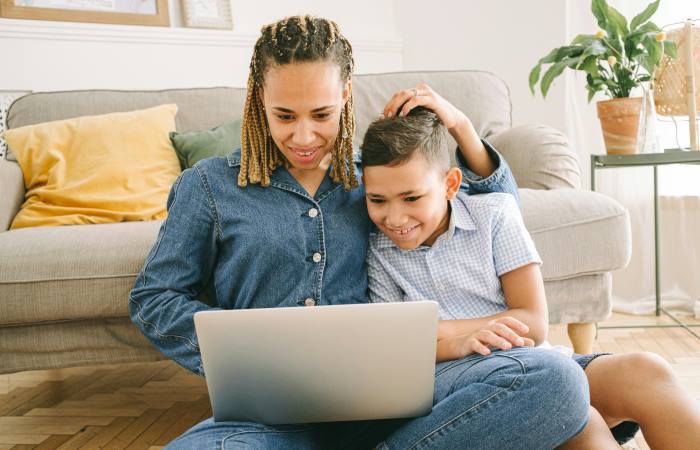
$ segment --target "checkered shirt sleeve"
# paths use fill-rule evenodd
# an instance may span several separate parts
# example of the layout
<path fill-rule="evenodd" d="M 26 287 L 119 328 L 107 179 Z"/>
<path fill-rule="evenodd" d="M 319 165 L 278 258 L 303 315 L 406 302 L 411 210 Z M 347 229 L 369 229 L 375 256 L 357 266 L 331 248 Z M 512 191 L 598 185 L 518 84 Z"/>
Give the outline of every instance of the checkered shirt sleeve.
<path fill-rule="evenodd" d="M 369 300 L 374 303 L 385 302 L 393 302 L 403 300 L 403 291 L 389 273 L 381 262 L 376 248 L 370 244 L 367 257 L 368 273 L 368 282 Z"/>
<path fill-rule="evenodd" d="M 506 196 L 502 207 L 493 224 L 492 240 L 493 244 L 493 254 L 496 272 L 499 277 L 508 272 L 532 263 L 542 263 L 533 241 L 529 233 L 526 229 L 518 207 L 514 199 L 510 196 Z"/>

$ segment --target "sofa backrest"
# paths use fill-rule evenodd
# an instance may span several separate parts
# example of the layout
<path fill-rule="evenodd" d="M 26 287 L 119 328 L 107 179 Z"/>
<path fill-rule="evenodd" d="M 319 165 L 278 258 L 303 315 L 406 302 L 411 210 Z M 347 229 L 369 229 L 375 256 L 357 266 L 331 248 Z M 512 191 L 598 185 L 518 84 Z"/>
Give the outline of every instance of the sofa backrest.
<path fill-rule="evenodd" d="M 245 99 L 245 88 L 213 88 L 173 89 L 158 91 L 138 91 L 94 90 L 33 93 L 18 99 L 10 107 L 7 117 L 8 129 L 50 121 L 66 119 L 81 116 L 136 110 L 167 103 L 176 103 L 179 108 L 176 120 L 177 131 L 187 131 L 208 129 L 241 116 Z M 481 71 L 427 71 L 361 75 L 354 75 L 353 82 L 354 108 L 357 120 L 356 143 L 360 143 L 369 124 L 378 117 L 391 95 L 399 90 L 413 87 L 420 83 L 426 83 L 470 117 L 478 133 L 487 138 L 511 127 L 511 107 L 509 91 L 505 83 L 493 74 Z M 7 158 L 14 161 L 14 157 L 8 149 Z"/>

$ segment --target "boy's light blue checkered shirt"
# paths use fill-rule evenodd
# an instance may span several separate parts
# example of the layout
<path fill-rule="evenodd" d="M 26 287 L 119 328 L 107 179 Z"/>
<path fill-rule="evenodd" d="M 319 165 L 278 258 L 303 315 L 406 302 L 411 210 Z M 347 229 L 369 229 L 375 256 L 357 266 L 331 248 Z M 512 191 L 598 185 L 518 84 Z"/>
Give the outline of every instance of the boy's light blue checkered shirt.
<path fill-rule="evenodd" d="M 440 306 L 439 319 L 462 319 L 488 316 L 508 310 L 499 277 L 503 274 L 528 264 L 541 262 L 533 241 L 526 229 L 516 202 L 510 194 L 497 193 L 480 195 L 469 195 L 460 192 L 450 203 L 451 213 L 448 230 L 436 240 L 431 247 L 423 246 L 407 251 L 402 250 L 380 231 L 373 232 L 370 238 L 370 247 L 368 255 L 369 297 L 374 302 L 429 300 L 437 301 Z"/>

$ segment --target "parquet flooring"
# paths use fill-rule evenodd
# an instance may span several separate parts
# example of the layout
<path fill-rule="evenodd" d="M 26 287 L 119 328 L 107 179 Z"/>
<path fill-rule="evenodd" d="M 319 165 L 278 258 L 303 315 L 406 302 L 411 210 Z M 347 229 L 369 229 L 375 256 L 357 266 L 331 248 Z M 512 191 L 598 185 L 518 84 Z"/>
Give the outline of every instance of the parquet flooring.
<path fill-rule="evenodd" d="M 211 415 L 211 411 L 205 382 L 169 360 L 152 363 L 112 365 L 24 372 L 0 376 L 0 450 L 47 449 L 159 449 L 198 422 Z M 667 328 L 599 330 L 594 350 L 621 353 L 643 350 L 656 352 L 668 360 L 692 396 L 700 402 L 700 341 L 681 329 Z M 667 318 L 639 317 L 616 314 L 603 325 L 669 323 Z M 569 345 L 564 326 L 550 326 L 550 343 Z M 624 448 L 649 449 L 640 432 L 634 441 Z"/>

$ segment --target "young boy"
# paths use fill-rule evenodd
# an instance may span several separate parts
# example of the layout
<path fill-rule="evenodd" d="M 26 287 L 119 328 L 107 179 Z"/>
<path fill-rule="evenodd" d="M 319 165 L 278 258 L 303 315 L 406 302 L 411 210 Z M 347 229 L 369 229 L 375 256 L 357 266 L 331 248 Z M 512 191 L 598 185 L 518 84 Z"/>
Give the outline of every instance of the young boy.
<path fill-rule="evenodd" d="M 462 172 L 450 165 L 441 121 L 454 124 L 467 119 L 436 94 L 432 93 L 420 103 L 402 107 L 400 115 L 379 120 L 370 125 L 362 146 L 363 175 L 369 216 L 377 229 L 371 234 L 368 267 L 370 298 L 372 302 L 430 300 L 438 301 L 440 318 L 437 347 L 437 362 L 457 360 L 476 353 L 487 355 L 520 346 L 538 345 L 546 339 L 548 325 L 547 308 L 540 268 L 541 261 L 513 197 L 508 194 L 467 195 L 461 192 Z M 667 363 L 655 355 L 638 353 L 623 355 L 573 355 L 588 376 L 591 393 L 591 419 L 585 430 L 566 444 L 565 448 L 618 448 L 613 436 L 621 443 L 631 438 L 640 426 L 651 448 L 700 448 L 700 410 L 678 382 Z M 666 411 L 675 411 L 672 421 Z"/>

